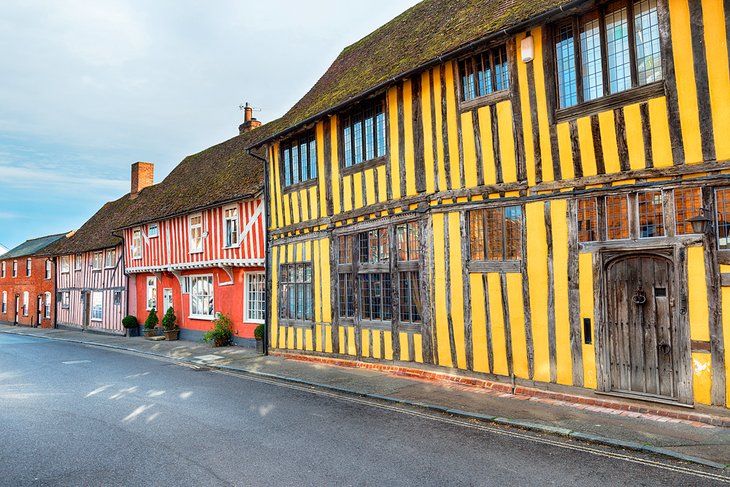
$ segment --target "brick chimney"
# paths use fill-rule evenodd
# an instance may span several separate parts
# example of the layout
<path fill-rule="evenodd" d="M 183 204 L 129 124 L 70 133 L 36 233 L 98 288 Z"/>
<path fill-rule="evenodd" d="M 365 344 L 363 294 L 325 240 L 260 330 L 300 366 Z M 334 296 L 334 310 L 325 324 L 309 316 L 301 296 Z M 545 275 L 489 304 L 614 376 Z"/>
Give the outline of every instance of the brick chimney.
<path fill-rule="evenodd" d="M 244 115 L 244 123 L 239 126 L 239 135 L 250 131 L 262 125 L 262 123 L 253 117 L 253 109 L 247 101 L 243 107 Z"/>
<path fill-rule="evenodd" d="M 154 164 L 149 162 L 137 162 L 131 165 L 131 185 L 130 198 L 132 199 L 136 198 L 141 190 L 154 184 Z"/>

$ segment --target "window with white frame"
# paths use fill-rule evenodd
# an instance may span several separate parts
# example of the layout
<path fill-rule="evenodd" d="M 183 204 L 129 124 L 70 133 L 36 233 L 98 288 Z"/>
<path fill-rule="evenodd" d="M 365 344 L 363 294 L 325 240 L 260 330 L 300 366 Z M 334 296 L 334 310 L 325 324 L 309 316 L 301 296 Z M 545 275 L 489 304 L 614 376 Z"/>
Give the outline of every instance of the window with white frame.
<path fill-rule="evenodd" d="M 189 253 L 198 253 L 203 251 L 203 242 L 202 215 L 191 215 L 189 218 Z"/>
<path fill-rule="evenodd" d="M 1 310 L 2 314 L 6 314 L 7 312 L 7 292 L 5 291 L 3 291 L 2 296 L 2 306 Z"/>
<path fill-rule="evenodd" d="M 74 271 L 81 271 L 83 263 L 83 255 L 81 254 L 76 254 L 74 258 Z"/>
<path fill-rule="evenodd" d="M 105 253 L 105 258 L 104 267 L 107 268 L 114 268 L 116 264 L 116 249 L 108 249 Z"/>
<path fill-rule="evenodd" d="M 153 276 L 148 276 L 146 284 L 146 309 L 150 310 L 157 307 L 157 301 L 156 303 L 157 293 L 157 287 L 156 278 Z"/>
<path fill-rule="evenodd" d="M 137 228 L 132 231 L 131 249 L 132 257 L 134 259 L 142 259 L 142 242 L 141 229 Z"/>
<path fill-rule="evenodd" d="M 70 256 L 66 255 L 61 257 L 61 273 L 69 273 L 70 269 Z"/>
<path fill-rule="evenodd" d="M 61 305 L 62 309 L 69 309 L 70 305 L 70 292 L 66 291 L 65 290 L 62 294 Z"/>
<path fill-rule="evenodd" d="M 51 261 L 47 259 L 45 262 L 45 278 L 46 280 L 50 280 L 51 278 L 51 267 L 52 263 Z"/>
<path fill-rule="evenodd" d="M 225 247 L 233 247 L 238 244 L 239 232 L 239 223 L 238 208 L 236 206 L 224 209 L 224 221 L 225 243 Z"/>
<path fill-rule="evenodd" d="M 210 274 L 206 276 L 190 276 L 190 311 L 191 317 L 197 318 L 210 319 L 214 317 L 214 307 L 213 278 Z"/>
<path fill-rule="evenodd" d="M 265 318 L 266 300 L 266 281 L 264 272 L 251 272 L 246 274 L 245 299 L 245 321 L 256 323 L 264 323 Z"/>
<path fill-rule="evenodd" d="M 102 321 L 103 313 L 103 292 L 99 291 L 92 292 L 91 315 L 91 321 Z"/>
<path fill-rule="evenodd" d="M 92 260 L 92 270 L 96 271 L 101 270 L 102 266 L 103 253 L 101 251 L 97 252 L 94 252 Z"/>
<path fill-rule="evenodd" d="M 23 316 L 28 316 L 29 304 L 29 293 L 30 292 L 27 291 L 23 292 L 23 301 L 22 312 Z"/>
<path fill-rule="evenodd" d="M 44 316 L 46 319 L 50 319 L 51 315 L 51 293 L 49 292 L 45 292 L 44 295 Z"/>
<path fill-rule="evenodd" d="M 159 227 L 157 223 L 148 225 L 148 229 L 147 234 L 148 238 L 155 238 L 159 236 Z"/>
<path fill-rule="evenodd" d="M 12 272 L 12 276 L 13 278 L 17 277 L 17 272 L 18 266 L 17 261 L 13 261 Z"/>
<path fill-rule="evenodd" d="M 31 258 L 27 258 L 26 261 L 26 277 L 30 277 L 31 276 L 32 268 L 32 260 Z"/>
<path fill-rule="evenodd" d="M 6 262 L 2 262 L 0 269 L 0 276 L 1 278 L 5 278 L 6 276 Z"/>

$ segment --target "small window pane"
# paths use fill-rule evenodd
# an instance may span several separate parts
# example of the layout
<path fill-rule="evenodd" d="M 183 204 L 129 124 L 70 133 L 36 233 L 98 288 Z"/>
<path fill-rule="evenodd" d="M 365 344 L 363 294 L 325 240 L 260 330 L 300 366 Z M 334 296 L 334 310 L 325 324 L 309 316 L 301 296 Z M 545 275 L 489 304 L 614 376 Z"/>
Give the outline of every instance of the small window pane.
<path fill-rule="evenodd" d="M 634 3 L 634 16 L 636 51 L 636 56 L 638 76 L 638 83 L 640 86 L 657 81 L 662 79 L 662 66 L 658 22 L 658 17 L 656 0 L 644 0 Z"/>
<path fill-rule="evenodd" d="M 727 189 L 718 189 L 716 193 L 717 203 L 718 238 L 719 250 L 730 250 L 730 188 Z"/>
<path fill-rule="evenodd" d="M 557 32 L 555 42 L 559 106 L 563 108 L 574 106 L 578 103 L 577 92 L 575 55 L 573 26 L 569 25 L 562 25 Z"/>
<path fill-rule="evenodd" d="M 693 234 L 694 232 L 689 219 L 700 215 L 701 211 L 701 193 L 700 188 L 685 188 L 674 190 L 676 232 L 678 235 Z"/>
<path fill-rule="evenodd" d="M 580 40 L 581 54 L 581 62 L 583 81 L 583 101 L 589 101 L 597 98 L 603 96 L 603 75 L 601 49 L 600 33 L 598 13 L 597 12 L 585 17 L 581 26 Z"/>
<path fill-rule="evenodd" d="M 606 27 L 609 85 L 611 93 L 617 93 L 625 90 L 631 87 L 631 74 L 629 48 L 628 25 L 626 7 L 620 7 L 607 14 L 605 18 Z"/>
<path fill-rule="evenodd" d="M 577 218 L 578 222 L 578 242 L 584 242 L 594 241 L 598 240 L 597 229 L 597 221 L 596 200 L 592 198 L 578 200 L 578 213 Z"/>
<path fill-rule="evenodd" d="M 664 236 L 662 193 L 659 191 L 652 191 L 638 194 L 639 225 L 640 235 L 641 238 Z"/>
<path fill-rule="evenodd" d="M 607 196 L 605 201 L 606 205 L 607 237 L 609 240 L 622 239 L 629 239 L 629 234 L 628 211 L 627 198 L 624 194 L 617 196 Z"/>

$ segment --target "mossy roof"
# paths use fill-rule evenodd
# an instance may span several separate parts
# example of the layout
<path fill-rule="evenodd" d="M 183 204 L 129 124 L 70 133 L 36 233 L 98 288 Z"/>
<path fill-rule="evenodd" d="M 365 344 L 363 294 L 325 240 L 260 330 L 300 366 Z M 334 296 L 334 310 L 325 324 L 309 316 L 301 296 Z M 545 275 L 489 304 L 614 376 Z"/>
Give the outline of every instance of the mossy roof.
<path fill-rule="evenodd" d="M 473 43 L 518 26 L 557 9 L 582 2 L 574 0 L 424 0 L 357 42 L 344 49 L 330 67 L 305 96 L 300 100 L 280 119 L 270 124 L 271 139 L 281 135 L 347 104 L 408 74 L 413 73 L 431 63 L 448 56 Z"/>

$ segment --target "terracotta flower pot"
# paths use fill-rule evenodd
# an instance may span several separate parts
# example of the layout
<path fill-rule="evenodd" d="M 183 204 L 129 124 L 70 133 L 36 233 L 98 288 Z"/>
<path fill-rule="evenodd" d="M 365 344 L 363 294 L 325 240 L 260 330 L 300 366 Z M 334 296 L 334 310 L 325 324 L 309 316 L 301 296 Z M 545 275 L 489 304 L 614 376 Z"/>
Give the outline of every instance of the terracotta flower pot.
<path fill-rule="evenodd" d="M 174 340 L 178 340 L 179 336 L 179 329 L 176 329 L 172 330 L 164 330 L 164 334 L 166 338 L 166 340 L 170 341 Z"/>
<path fill-rule="evenodd" d="M 153 337 L 157 335 L 157 330 L 155 329 L 144 329 L 144 336 L 147 337 Z"/>

